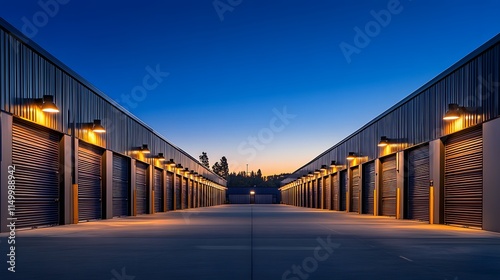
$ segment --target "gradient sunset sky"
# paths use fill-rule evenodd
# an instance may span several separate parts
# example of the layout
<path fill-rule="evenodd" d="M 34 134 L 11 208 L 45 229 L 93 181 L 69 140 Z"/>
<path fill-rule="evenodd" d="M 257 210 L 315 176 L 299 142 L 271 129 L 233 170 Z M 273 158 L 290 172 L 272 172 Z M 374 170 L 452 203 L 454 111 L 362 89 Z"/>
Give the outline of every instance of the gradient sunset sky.
<path fill-rule="evenodd" d="M 255 170 L 260 168 L 265 175 L 294 171 L 359 128 L 500 32 L 500 0 L 475 1 L 387 0 L 342 1 L 202 0 L 156 1 L 82 1 L 74 0 L 2 1 L 0 16 L 22 31 L 33 40 L 161 134 L 196 158 L 204 151 L 208 153 L 211 165 L 225 155 L 230 163 L 230 171 Z M 127 101 L 152 68 L 167 73 L 142 97 Z"/>

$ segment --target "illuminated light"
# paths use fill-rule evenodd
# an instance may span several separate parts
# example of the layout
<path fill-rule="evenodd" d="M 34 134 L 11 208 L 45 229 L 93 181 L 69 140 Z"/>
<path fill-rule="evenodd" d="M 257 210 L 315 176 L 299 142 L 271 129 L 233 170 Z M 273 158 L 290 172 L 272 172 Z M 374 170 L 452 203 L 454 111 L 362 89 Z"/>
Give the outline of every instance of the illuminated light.
<path fill-rule="evenodd" d="M 173 159 L 171 159 L 167 162 L 166 163 L 167 165 L 171 167 L 175 167 L 176 165 L 176 164 Z"/>
<path fill-rule="evenodd" d="M 352 152 L 349 152 L 349 153 L 346 159 L 349 161 L 351 161 L 357 158 L 357 157 L 356 153 Z"/>
<path fill-rule="evenodd" d="M 166 160 L 163 153 L 158 153 L 158 154 L 155 158 L 159 160 L 160 161 L 165 161 Z"/>
<path fill-rule="evenodd" d="M 250 191 L 250 195 L 255 195 L 255 191 L 251 190 L 253 191 Z"/>
<path fill-rule="evenodd" d="M 314 172 L 314 174 L 320 174 L 320 170 L 318 169 L 317 168 Z"/>
<path fill-rule="evenodd" d="M 105 128 L 101 125 L 101 120 L 95 119 L 93 123 L 92 130 L 95 133 L 104 133 L 106 132 Z"/>
<path fill-rule="evenodd" d="M 310 177 L 314 177 L 314 174 L 311 172 L 309 172 L 307 176 Z"/>
<path fill-rule="evenodd" d="M 389 144 L 389 140 L 386 136 L 382 136 L 380 142 L 378 143 L 378 147 L 385 147 Z"/>
<path fill-rule="evenodd" d="M 141 152 L 144 154 L 149 154 L 150 152 L 150 151 L 147 144 L 143 144 L 140 151 Z"/>
<path fill-rule="evenodd" d="M 461 111 L 462 111 L 461 107 L 458 106 L 458 104 L 453 103 L 448 105 L 448 110 L 445 114 L 443 118 L 443 120 L 450 121 L 459 119 L 461 116 Z"/>
<path fill-rule="evenodd" d="M 334 160 L 332 160 L 330 166 L 332 168 L 336 167 L 336 161 Z"/>
<path fill-rule="evenodd" d="M 327 165 L 322 165 L 320 169 L 320 170 L 324 172 L 325 171 L 327 171 Z"/>
<path fill-rule="evenodd" d="M 59 109 L 58 108 L 53 101 L 53 96 L 51 95 L 44 95 L 42 99 L 42 103 L 41 107 L 43 112 L 50 113 L 59 113 Z"/>

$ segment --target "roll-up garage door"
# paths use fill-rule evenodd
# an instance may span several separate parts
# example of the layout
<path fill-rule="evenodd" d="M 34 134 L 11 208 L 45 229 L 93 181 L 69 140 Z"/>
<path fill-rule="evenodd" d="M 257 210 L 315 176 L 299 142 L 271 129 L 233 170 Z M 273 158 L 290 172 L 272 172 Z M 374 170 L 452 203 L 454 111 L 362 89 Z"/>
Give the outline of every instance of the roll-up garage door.
<path fill-rule="evenodd" d="M 352 212 L 355 212 L 359 213 L 360 195 L 360 177 L 359 166 L 351 169 L 352 174 L 351 179 L 352 192 L 351 195 L 351 208 Z"/>
<path fill-rule="evenodd" d="M 313 207 L 314 201 L 313 184 L 313 182 L 311 181 L 309 182 L 308 183 L 308 207 L 311 208 Z"/>
<path fill-rule="evenodd" d="M 425 221 L 429 221 L 429 147 L 425 145 L 409 151 L 408 153 L 407 168 L 408 175 L 407 188 L 407 203 L 405 204 L 407 208 L 406 214 L 406 218 L 412 219 L 416 219 Z"/>
<path fill-rule="evenodd" d="M 188 191 L 189 197 L 189 203 L 188 207 L 191 208 L 195 207 L 193 205 L 194 199 L 193 194 L 194 186 L 193 188 L 194 182 L 195 181 L 189 180 L 189 193 Z"/>
<path fill-rule="evenodd" d="M 175 198 L 176 210 L 182 209 L 181 207 L 182 203 L 181 196 L 181 183 L 182 177 L 180 176 L 176 176 L 175 181 Z"/>
<path fill-rule="evenodd" d="M 323 181 L 321 178 L 317 180 L 317 189 L 318 193 L 317 198 L 317 207 L 315 208 L 322 209 L 323 205 Z"/>
<path fill-rule="evenodd" d="M 148 165 L 140 162 L 136 162 L 136 208 L 137 214 L 147 214 L 148 201 L 147 200 L 148 196 L 147 183 L 147 171 Z"/>
<path fill-rule="evenodd" d="M 60 213 L 59 202 L 59 152 L 58 148 L 60 137 L 57 133 L 36 125 L 19 121 L 15 119 L 13 125 L 12 162 L 15 169 L 12 175 L 15 177 L 16 192 L 15 213 L 17 219 L 16 223 L 16 227 L 20 228 L 53 225 L 59 224 Z M 9 178 L 2 178 L 6 183 Z M 2 204 L 2 207 L 8 207 Z"/>
<path fill-rule="evenodd" d="M 188 184 L 187 178 L 182 178 L 182 209 L 186 209 L 187 208 L 188 198 L 188 188 L 187 184 Z"/>
<path fill-rule="evenodd" d="M 312 204 L 311 208 L 317 208 L 318 202 L 318 187 L 316 179 L 311 182 L 312 186 Z"/>
<path fill-rule="evenodd" d="M 362 179 L 363 177 L 362 194 L 362 213 L 369 214 L 374 214 L 374 201 L 375 179 L 375 162 L 371 162 L 363 165 L 363 174 Z"/>
<path fill-rule="evenodd" d="M 167 210 L 171 211 L 172 209 L 173 211 L 173 204 L 174 196 L 173 198 L 174 193 L 173 182 L 173 176 L 175 176 L 171 173 L 167 172 L 167 182 L 166 190 L 167 206 Z"/>
<path fill-rule="evenodd" d="M 345 211 L 346 209 L 346 194 L 348 186 L 347 173 L 347 171 L 345 170 L 340 172 L 339 192 L 340 211 Z"/>
<path fill-rule="evenodd" d="M 381 203 L 381 215 L 386 216 L 396 216 L 396 201 L 397 185 L 396 180 L 397 176 L 396 167 L 396 155 L 393 155 L 382 160 L 382 180 Z"/>
<path fill-rule="evenodd" d="M 194 182 L 193 191 L 193 207 L 196 208 L 198 207 L 198 182 Z"/>
<path fill-rule="evenodd" d="M 339 177 L 339 173 L 335 173 L 332 177 L 332 189 L 333 195 L 332 204 L 333 202 L 332 209 L 335 210 L 340 210 L 340 196 Z"/>
<path fill-rule="evenodd" d="M 101 177 L 102 163 L 102 155 L 103 151 L 99 148 L 80 141 L 78 151 L 78 212 L 80 221 L 87 220 L 100 219 L 102 216 L 102 182 Z"/>
<path fill-rule="evenodd" d="M 324 209 L 332 210 L 331 203 L 331 178 L 329 177 L 324 177 L 325 194 L 324 195 Z"/>
<path fill-rule="evenodd" d="M 162 170 L 155 167 L 153 177 L 154 185 L 153 183 L 155 205 L 154 206 L 155 212 L 164 212 L 164 192 L 162 176 Z"/>
<path fill-rule="evenodd" d="M 483 157 L 483 152 L 482 131 L 480 125 L 479 127 L 452 135 L 446 140 L 445 147 L 445 173 L 444 196 L 444 221 L 448 224 L 455 224 L 473 227 L 482 227 L 483 189 L 482 167 Z"/>
<path fill-rule="evenodd" d="M 129 215 L 130 187 L 129 181 L 130 175 L 130 163 L 127 157 L 122 156 L 117 154 L 113 154 L 113 216 L 125 216 Z"/>

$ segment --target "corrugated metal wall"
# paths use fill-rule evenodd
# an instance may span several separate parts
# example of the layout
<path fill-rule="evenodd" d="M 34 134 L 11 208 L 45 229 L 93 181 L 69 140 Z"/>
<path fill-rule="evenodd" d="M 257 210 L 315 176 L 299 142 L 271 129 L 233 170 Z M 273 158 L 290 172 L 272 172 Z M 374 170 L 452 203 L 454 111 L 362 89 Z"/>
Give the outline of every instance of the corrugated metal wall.
<path fill-rule="evenodd" d="M 0 25 L 0 91 L 1 109 L 12 114 L 68 135 L 73 135 L 84 141 L 120 154 L 135 157 L 132 153 L 132 148 L 147 144 L 153 153 L 163 153 L 167 159 L 171 158 L 185 167 L 220 185 L 225 186 L 226 181 L 202 166 L 195 158 L 168 142 L 160 135 L 90 84 L 78 75 L 34 43 L 26 44 L 20 42 L 17 36 L 22 36 L 19 32 L 2 21 Z M 54 95 L 54 101 L 60 110 L 58 114 L 43 114 L 34 99 L 42 98 L 44 94 Z M 107 132 L 103 134 L 95 134 L 87 130 L 87 125 L 95 119 L 100 119 Z M 153 165 L 153 158 L 140 158 L 141 160 Z"/>
<path fill-rule="evenodd" d="M 479 52 L 465 58 L 463 62 L 459 62 L 400 102 L 360 129 L 294 172 L 287 180 L 289 182 L 317 169 L 335 159 L 338 163 L 346 164 L 346 157 L 349 152 L 356 152 L 365 157 L 362 161 L 368 161 L 406 149 L 441 137 L 498 117 L 500 104 L 498 81 L 500 81 L 500 67 L 498 61 L 500 61 L 500 34 L 490 42 L 486 43 L 486 47 L 479 48 Z M 468 112 L 458 122 L 444 122 L 443 117 L 451 102 L 467 108 Z M 382 135 L 401 143 L 394 146 L 390 145 L 383 149 L 376 147 Z"/>

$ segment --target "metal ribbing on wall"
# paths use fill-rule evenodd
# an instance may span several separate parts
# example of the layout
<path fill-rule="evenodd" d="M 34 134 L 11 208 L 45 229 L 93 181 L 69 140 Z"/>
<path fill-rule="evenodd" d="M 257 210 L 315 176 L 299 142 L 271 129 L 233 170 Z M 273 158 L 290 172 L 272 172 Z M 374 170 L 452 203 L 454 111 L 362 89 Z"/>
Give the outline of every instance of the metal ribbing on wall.
<path fill-rule="evenodd" d="M 482 128 L 479 126 L 472 129 L 454 134 L 449 136 L 445 143 L 445 173 L 444 196 L 444 221 L 448 224 L 455 224 L 482 228 L 483 191 L 483 170 L 482 172 L 483 155 Z"/>
<path fill-rule="evenodd" d="M 407 174 L 407 201 L 406 205 L 407 213 L 406 218 L 412 219 L 416 219 L 424 221 L 429 221 L 429 153 L 429 145 L 425 145 L 408 151 L 408 157 L 406 166 Z"/>
<path fill-rule="evenodd" d="M 148 202 L 147 175 L 147 171 L 148 165 L 144 163 L 137 161 L 136 164 L 136 206 L 137 214 L 146 214 L 148 211 Z"/>
<path fill-rule="evenodd" d="M 359 166 L 351 169 L 352 174 L 351 181 L 352 190 L 351 197 L 351 211 L 359 213 L 360 195 L 360 190 L 361 192 L 360 185 L 360 177 Z"/>
<path fill-rule="evenodd" d="M 348 170 L 345 170 L 340 172 L 339 193 L 339 204 L 340 202 L 339 210 L 341 211 L 345 211 L 346 209 L 346 193 L 348 188 L 347 171 Z"/>
<path fill-rule="evenodd" d="M 13 139 L 12 148 L 12 163 L 15 168 L 14 177 L 16 188 L 15 216 L 18 220 L 16 222 L 16 228 L 32 227 L 59 224 L 60 215 L 59 198 L 60 189 L 59 186 L 59 148 L 60 135 L 57 133 L 36 125 L 14 119 L 12 135 Z M 1 178 L 7 182 L 9 178 Z M 7 204 L 1 206 L 7 208 Z"/>
<path fill-rule="evenodd" d="M 396 201 L 397 185 L 396 178 L 397 180 L 396 161 L 396 155 L 393 155 L 386 158 L 382 159 L 382 177 L 381 200 L 381 215 L 386 216 L 396 216 Z"/>
<path fill-rule="evenodd" d="M 167 206 L 167 210 L 173 210 L 174 193 L 173 178 L 174 174 L 169 172 L 167 172 L 166 183 L 166 192 Z"/>
<path fill-rule="evenodd" d="M 363 199 L 362 206 L 362 213 L 367 214 L 374 214 L 374 201 L 375 179 L 375 162 L 371 162 L 363 165 L 363 171 L 362 198 Z"/>
<path fill-rule="evenodd" d="M 162 170 L 157 168 L 154 168 L 153 180 L 154 200 L 154 208 L 155 212 L 164 212 L 164 192 Z"/>
<path fill-rule="evenodd" d="M 113 154 L 113 174 L 112 178 L 113 182 L 113 216 L 125 216 L 130 215 L 129 205 L 130 203 L 130 162 L 128 158 L 117 154 Z"/>
<path fill-rule="evenodd" d="M 102 216 L 102 178 L 101 174 L 102 170 L 102 156 L 103 150 L 97 147 L 80 141 L 78 148 L 78 212 L 80 221 L 87 220 L 100 219 Z"/>

